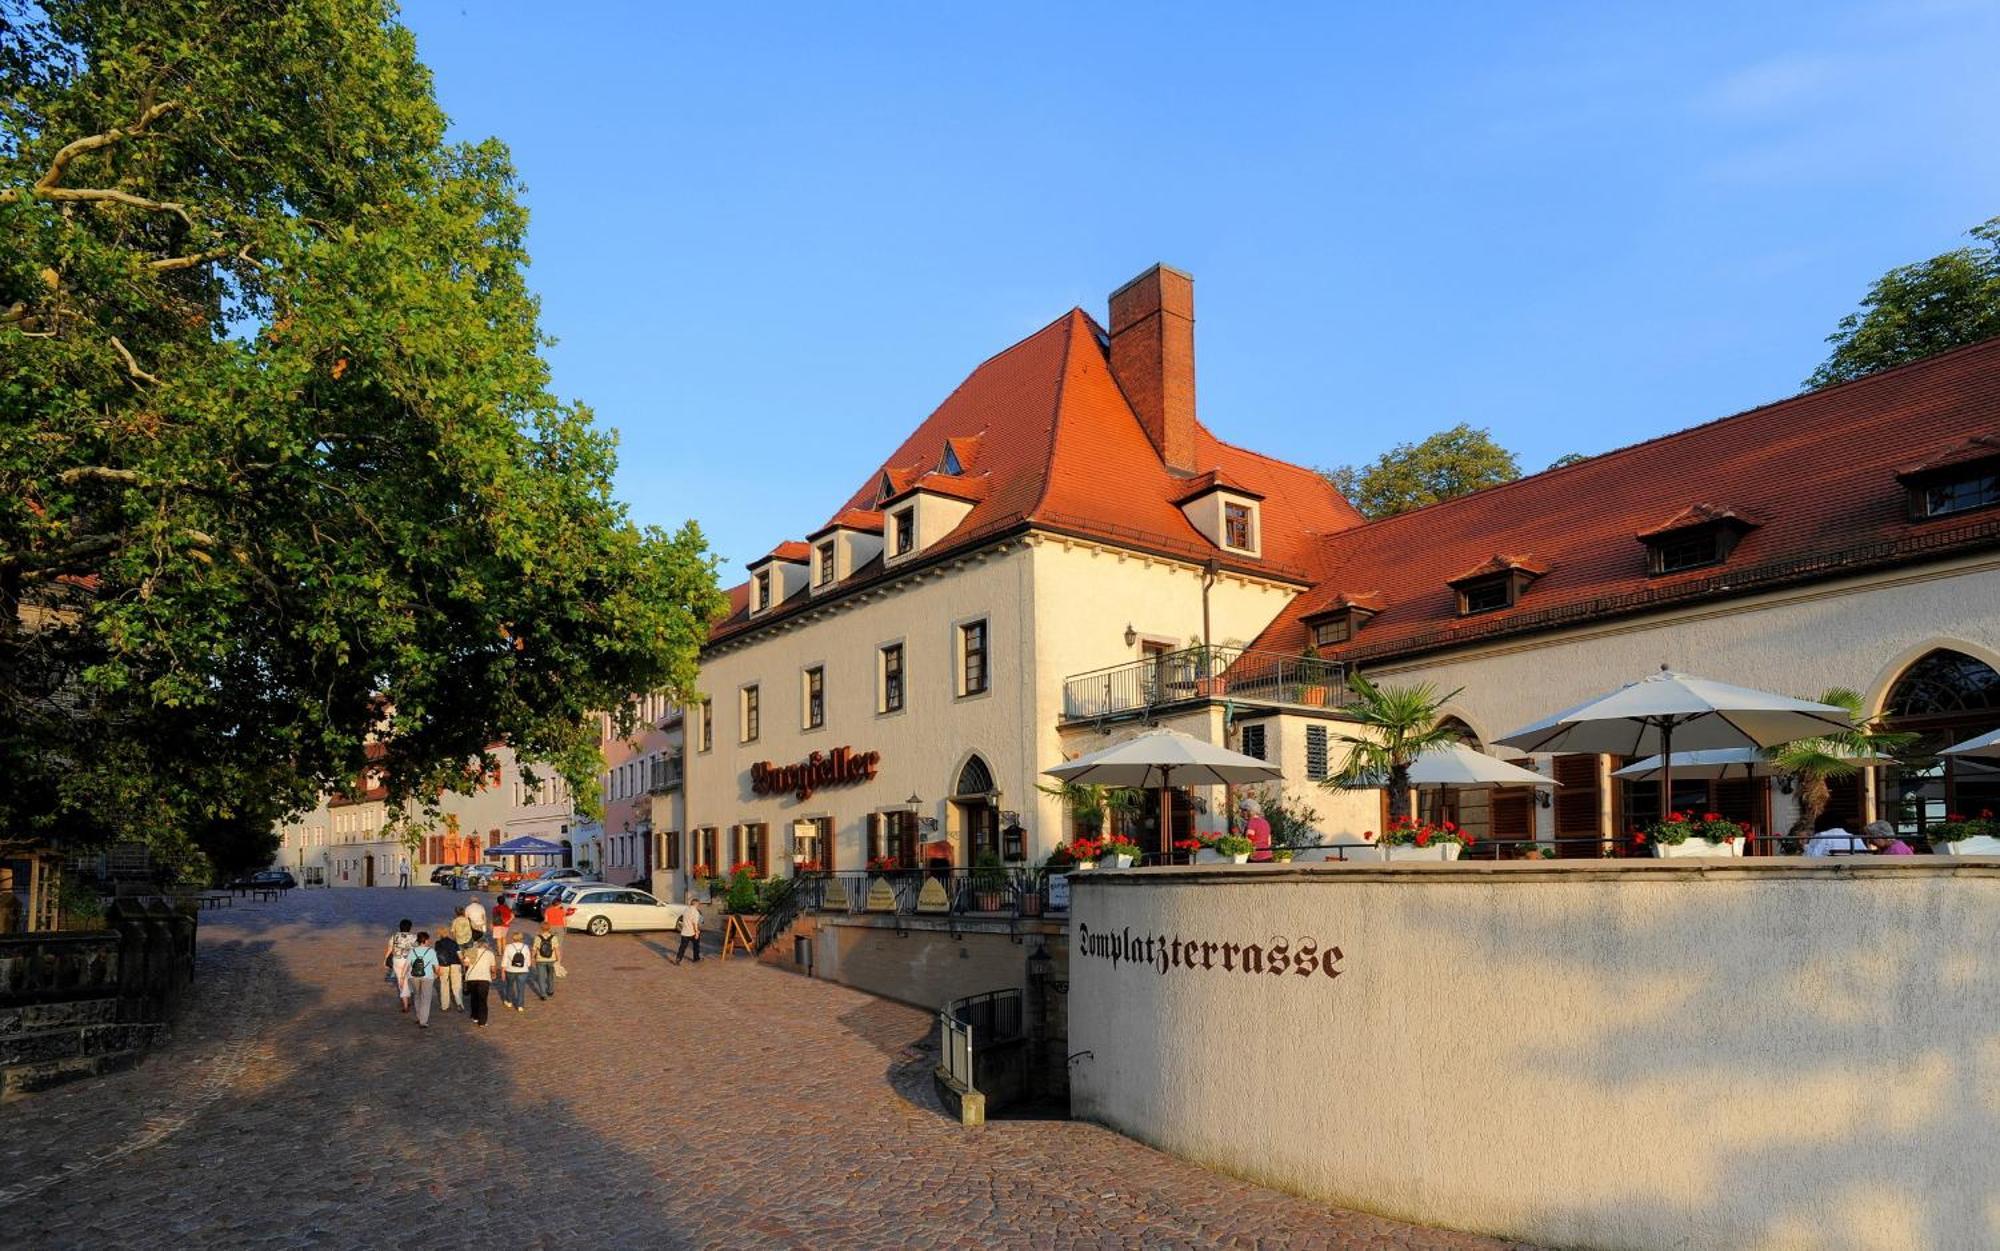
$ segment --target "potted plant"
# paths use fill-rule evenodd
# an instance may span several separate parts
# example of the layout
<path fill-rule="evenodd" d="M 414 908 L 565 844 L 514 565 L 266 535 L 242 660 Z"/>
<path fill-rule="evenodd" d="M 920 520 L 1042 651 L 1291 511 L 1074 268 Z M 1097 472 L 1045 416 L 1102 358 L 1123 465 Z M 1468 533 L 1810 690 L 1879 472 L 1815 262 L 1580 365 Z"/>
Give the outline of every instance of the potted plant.
<path fill-rule="evenodd" d="M 1292 863 L 1295 852 L 1289 848 L 1278 848 L 1273 851 L 1273 860 L 1278 863 Z"/>
<path fill-rule="evenodd" d="M 2000 855 L 2000 822 L 1995 822 L 1992 810 L 1984 808 L 1977 817 L 1969 819 L 1959 814 L 1948 814 L 1946 821 L 1927 831 L 1935 852 L 1952 855 Z"/>
<path fill-rule="evenodd" d="M 1810 839 L 1815 822 L 1830 801 L 1830 782 L 1852 777 L 1864 767 L 1860 761 L 1870 758 L 1898 757 L 1912 750 L 1920 742 L 1917 734 L 1888 730 L 1866 717 L 1864 698 L 1851 689 L 1835 687 L 1822 692 L 1817 701 L 1847 710 L 1855 722 L 1854 728 L 1820 737 L 1795 740 L 1769 749 L 1765 754 L 1776 768 L 1791 779 L 1798 811 L 1789 832 L 1792 839 Z"/>
<path fill-rule="evenodd" d="M 1384 860 L 1452 861 L 1458 859 L 1463 847 L 1474 842 L 1474 838 L 1450 821 L 1435 823 L 1404 817 L 1392 817 L 1387 830 L 1375 842 Z"/>
<path fill-rule="evenodd" d="M 729 913 L 749 917 L 760 916 L 761 891 L 759 882 L 755 875 L 755 865 L 745 860 L 731 867 L 725 897 L 725 910 Z"/>
<path fill-rule="evenodd" d="M 1656 822 L 1635 834 L 1635 841 L 1643 845 L 1650 845 L 1654 856 L 1660 858 L 1713 857 L 1740 857 L 1743 853 L 1743 839 L 1749 829 L 1712 812 L 1697 815 L 1671 811 L 1665 820 Z"/>
<path fill-rule="evenodd" d="M 1432 682 L 1406 686 L 1378 686 L 1356 672 L 1347 680 L 1351 698 L 1346 709 L 1366 734 L 1334 733 L 1348 748 L 1339 769 L 1319 784 L 1330 790 L 1357 787 L 1386 787 L 1390 820 L 1409 822 L 1411 814 L 1410 768 L 1424 753 L 1445 749 L 1458 741 L 1458 733 L 1445 718 L 1442 710 L 1460 691 L 1444 693 Z"/>
<path fill-rule="evenodd" d="M 1248 837 L 1234 834 L 1226 834 L 1216 840 L 1214 846 L 1217 853 L 1227 857 L 1233 864 L 1243 864 L 1247 862 L 1254 845 Z"/>
<path fill-rule="evenodd" d="M 990 913 L 1006 911 L 1008 875 L 998 856 L 989 851 L 978 855 L 971 877 L 974 911 Z"/>
<path fill-rule="evenodd" d="M 1104 845 L 1103 853 L 1112 859 L 1113 867 L 1121 869 L 1129 868 L 1141 858 L 1143 853 L 1139 845 L 1122 835 L 1111 837 Z"/>
<path fill-rule="evenodd" d="M 866 865 L 869 874 L 883 875 L 894 872 L 900 868 L 894 858 L 884 855 L 879 855 L 868 858 Z"/>
<path fill-rule="evenodd" d="M 1066 850 L 1069 856 L 1075 863 L 1075 867 L 1080 870 L 1094 869 L 1103 850 L 1100 840 L 1084 837 L 1079 837 L 1060 850 Z"/>

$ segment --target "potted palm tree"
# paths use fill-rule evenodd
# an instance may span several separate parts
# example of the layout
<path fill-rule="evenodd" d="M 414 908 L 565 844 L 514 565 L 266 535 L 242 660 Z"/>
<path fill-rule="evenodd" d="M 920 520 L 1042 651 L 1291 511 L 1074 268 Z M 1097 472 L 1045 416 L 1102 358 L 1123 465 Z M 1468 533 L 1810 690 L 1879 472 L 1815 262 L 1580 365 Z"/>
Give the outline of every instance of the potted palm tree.
<path fill-rule="evenodd" d="M 1387 787 L 1390 828 L 1412 827 L 1410 768 L 1423 753 L 1444 749 L 1459 741 L 1456 731 L 1441 723 L 1441 708 L 1460 692 L 1440 694 L 1437 685 L 1426 682 L 1408 686 L 1379 686 L 1357 672 L 1348 681 L 1353 697 L 1346 710 L 1368 735 L 1336 734 L 1347 746 L 1347 753 L 1338 770 L 1321 784 L 1329 789 L 1373 785 Z M 1441 841 L 1438 856 L 1456 855 L 1445 851 Z"/>
<path fill-rule="evenodd" d="M 1006 911 L 1008 874 L 997 855 L 989 851 L 980 854 L 971 875 L 974 911 L 988 913 Z"/>
<path fill-rule="evenodd" d="M 1918 735 L 1887 730 L 1866 719 L 1861 695 L 1848 688 L 1831 688 L 1819 695 L 1819 702 L 1840 707 L 1851 713 L 1856 723 L 1852 730 L 1782 744 L 1767 751 L 1766 756 L 1779 771 L 1790 779 L 1799 811 L 1788 833 L 1794 838 L 1810 838 L 1816 819 L 1823 813 L 1830 799 L 1829 782 L 1850 777 L 1873 761 L 1907 752 L 1918 740 Z"/>

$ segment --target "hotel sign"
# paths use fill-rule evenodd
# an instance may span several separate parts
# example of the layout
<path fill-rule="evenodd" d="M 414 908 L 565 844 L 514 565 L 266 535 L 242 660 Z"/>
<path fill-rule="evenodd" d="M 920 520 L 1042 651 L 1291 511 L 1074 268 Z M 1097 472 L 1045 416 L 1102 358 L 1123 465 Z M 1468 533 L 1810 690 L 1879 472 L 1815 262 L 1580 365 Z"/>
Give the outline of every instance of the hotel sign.
<path fill-rule="evenodd" d="M 752 792 L 761 796 L 790 793 L 803 802 L 820 789 L 832 786 L 861 784 L 873 780 L 876 775 L 880 759 L 879 752 L 857 752 L 845 745 L 827 753 L 815 751 L 805 760 L 795 764 L 780 766 L 767 762 L 754 763 L 749 771 Z"/>

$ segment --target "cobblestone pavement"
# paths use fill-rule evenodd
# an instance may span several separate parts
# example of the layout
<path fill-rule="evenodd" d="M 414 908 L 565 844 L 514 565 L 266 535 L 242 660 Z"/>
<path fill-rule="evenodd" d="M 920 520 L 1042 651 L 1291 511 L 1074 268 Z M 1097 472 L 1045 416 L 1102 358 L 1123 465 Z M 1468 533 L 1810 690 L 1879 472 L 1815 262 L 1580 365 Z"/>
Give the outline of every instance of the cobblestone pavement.
<path fill-rule="evenodd" d="M 1339 1211 L 1211 1173 L 1088 1124 L 1020 1121 L 965 1130 L 941 1114 L 929 1088 L 932 1022 L 920 1011 L 743 961 L 673 966 L 668 936 L 572 937 L 556 999 L 515 1014 L 498 1006 L 486 1030 L 450 1013 L 419 1032 L 381 980 L 381 943 L 401 915 L 434 929 L 458 898 L 433 888 L 314 891 L 203 915 L 198 998 L 167 1049 L 136 1070 L 61 1088 L 0 1108 L 0 1242 L 11 1246 L 115 1248 L 212 1247 L 761 1248 L 1223 1247 L 1490 1248 L 1505 1244 Z"/>

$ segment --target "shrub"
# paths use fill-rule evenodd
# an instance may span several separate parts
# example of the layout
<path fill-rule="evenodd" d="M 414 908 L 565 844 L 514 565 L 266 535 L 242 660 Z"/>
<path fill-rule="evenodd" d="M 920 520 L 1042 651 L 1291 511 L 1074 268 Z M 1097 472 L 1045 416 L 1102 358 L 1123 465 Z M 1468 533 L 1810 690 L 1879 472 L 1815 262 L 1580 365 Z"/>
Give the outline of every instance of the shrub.
<path fill-rule="evenodd" d="M 1218 853 L 1226 856 L 1247 855 L 1254 849 L 1254 845 L 1249 838 L 1241 835 L 1229 834 L 1216 839 L 1214 846 Z"/>
<path fill-rule="evenodd" d="M 759 908 L 761 898 L 759 884 L 751 868 L 746 864 L 739 864 L 733 868 L 727 889 L 725 901 L 727 910 L 732 913 L 755 913 Z"/>

